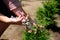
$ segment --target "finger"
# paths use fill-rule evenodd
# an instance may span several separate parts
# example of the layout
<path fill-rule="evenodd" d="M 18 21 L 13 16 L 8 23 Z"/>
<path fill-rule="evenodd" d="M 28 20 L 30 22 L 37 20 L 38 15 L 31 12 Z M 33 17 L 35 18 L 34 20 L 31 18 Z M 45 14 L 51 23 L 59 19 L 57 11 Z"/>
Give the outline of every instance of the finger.
<path fill-rule="evenodd" d="M 23 19 L 23 17 L 21 17 L 19 18 L 18 16 L 17 21 L 22 21 Z"/>

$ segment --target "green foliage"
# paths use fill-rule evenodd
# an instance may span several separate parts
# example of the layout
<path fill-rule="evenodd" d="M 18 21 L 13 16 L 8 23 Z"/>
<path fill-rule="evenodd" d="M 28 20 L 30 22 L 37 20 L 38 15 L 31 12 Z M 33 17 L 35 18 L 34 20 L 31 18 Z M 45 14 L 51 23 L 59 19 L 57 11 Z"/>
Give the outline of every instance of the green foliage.
<path fill-rule="evenodd" d="M 60 16 L 60 0 L 56 0 L 58 3 L 57 8 L 59 9 L 58 13 Z"/>
<path fill-rule="evenodd" d="M 53 0 L 49 0 L 48 2 L 43 3 L 44 7 L 45 8 L 38 8 L 37 13 L 36 11 L 37 14 L 36 19 L 38 20 L 36 20 L 38 24 L 40 24 L 44 26 L 47 26 L 51 24 L 54 24 L 54 19 L 55 19 L 54 15 L 57 13 L 58 13 L 59 8 L 58 10 L 57 5 L 58 4 L 57 1 Z"/>
<path fill-rule="evenodd" d="M 60 5 L 60 0 L 55 0 L 59 3 L 57 4 Z"/>
<path fill-rule="evenodd" d="M 48 10 L 49 11 L 51 11 L 49 12 L 54 14 L 57 13 L 59 9 L 57 8 L 58 4 L 58 1 L 52 0 L 49 1 L 45 3 L 44 4 L 44 8 Z"/>
<path fill-rule="evenodd" d="M 50 38 L 47 36 L 48 32 L 47 34 L 46 29 L 40 30 L 39 26 L 37 29 L 36 38 L 36 40 L 48 40 Z"/>
<path fill-rule="evenodd" d="M 36 19 L 37 23 L 41 25 L 46 26 L 50 24 L 50 23 L 54 23 L 53 22 L 52 20 L 55 19 L 51 17 L 53 17 L 51 13 L 50 15 L 49 12 L 46 12 L 48 11 L 42 8 L 38 8 Z M 52 19 L 51 20 L 51 18 L 52 18 Z"/>
<path fill-rule="evenodd" d="M 37 26 L 37 32 L 35 33 L 33 29 L 31 33 L 28 33 L 26 30 L 24 34 L 25 34 L 23 40 L 48 40 L 50 38 L 46 36 L 48 35 L 47 34 L 46 29 L 40 30 L 39 26 L 38 28 Z"/>

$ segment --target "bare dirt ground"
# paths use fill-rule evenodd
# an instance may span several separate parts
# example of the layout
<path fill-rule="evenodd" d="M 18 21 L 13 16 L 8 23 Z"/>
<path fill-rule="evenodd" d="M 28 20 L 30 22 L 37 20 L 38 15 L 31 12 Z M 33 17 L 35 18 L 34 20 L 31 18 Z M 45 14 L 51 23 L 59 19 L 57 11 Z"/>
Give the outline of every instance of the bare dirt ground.
<path fill-rule="evenodd" d="M 4 39 L 8 39 L 8 40 L 22 40 L 23 32 L 24 31 L 24 26 L 21 26 L 21 25 L 11 25 L 7 28 L 7 30 L 3 33 L 3 35 L 0 37 Z M 26 11 L 26 13 L 30 14 L 30 15 L 32 19 L 35 19 L 35 16 L 36 14 L 35 13 L 36 13 L 36 10 L 39 6 L 44 6 L 42 5 L 41 1 L 38 0 L 27 0 L 27 1 L 26 0 L 22 1 L 22 5 L 24 10 Z M 52 29 L 53 30 L 52 35 L 53 35 L 52 40 L 60 40 L 60 18 L 57 19 L 56 21 L 58 22 L 57 24 L 59 27 L 57 27 Z M 54 30 L 53 29 L 54 29 Z"/>

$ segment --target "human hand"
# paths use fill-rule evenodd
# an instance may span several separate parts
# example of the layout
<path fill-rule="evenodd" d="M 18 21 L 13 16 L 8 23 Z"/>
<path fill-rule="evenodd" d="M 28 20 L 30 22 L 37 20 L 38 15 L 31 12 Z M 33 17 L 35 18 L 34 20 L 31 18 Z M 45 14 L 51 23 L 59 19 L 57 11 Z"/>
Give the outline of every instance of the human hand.
<path fill-rule="evenodd" d="M 0 21 L 7 23 L 13 23 L 21 21 L 23 18 L 24 17 L 21 17 L 9 18 L 7 16 L 1 15 L 0 17 Z"/>
<path fill-rule="evenodd" d="M 10 18 L 11 22 L 18 22 L 22 20 L 24 18 L 22 17 L 18 16 L 20 17 L 12 17 Z"/>
<path fill-rule="evenodd" d="M 15 24 L 22 25 L 22 21 L 24 21 L 25 20 L 26 22 L 28 17 L 26 16 L 27 17 L 22 16 L 16 17 L 11 16 L 10 21 L 11 24 Z"/>

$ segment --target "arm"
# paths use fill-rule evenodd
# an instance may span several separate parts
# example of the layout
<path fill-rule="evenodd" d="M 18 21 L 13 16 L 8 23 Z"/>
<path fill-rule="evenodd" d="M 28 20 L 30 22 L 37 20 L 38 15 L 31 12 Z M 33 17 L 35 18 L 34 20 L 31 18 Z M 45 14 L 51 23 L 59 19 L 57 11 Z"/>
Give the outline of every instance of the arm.
<path fill-rule="evenodd" d="M 21 5 L 21 1 L 17 0 L 4 0 L 4 2 L 9 9 L 13 12 L 14 12 L 15 15 L 19 16 L 21 16 L 19 15 L 23 13 L 26 17 L 26 14 Z M 18 13 L 18 11 L 19 11 L 19 12 Z"/>
<path fill-rule="evenodd" d="M 22 18 L 19 17 L 13 18 L 8 18 L 8 17 L 1 14 L 0 15 L 0 21 L 7 23 L 16 23 L 22 20 L 24 18 L 20 17 Z"/>
<path fill-rule="evenodd" d="M 23 9 L 21 6 L 11 11 L 13 12 L 18 16 L 20 16 L 20 14 L 23 14 L 26 18 L 27 14 Z M 18 13 L 18 11 L 19 11 L 19 12 Z"/>
<path fill-rule="evenodd" d="M 8 17 L 4 16 L 0 16 L 0 21 L 7 23 L 11 22 L 11 21 Z"/>
<path fill-rule="evenodd" d="M 12 12 L 15 12 L 13 13 L 19 17 L 20 16 L 25 17 L 23 19 L 27 20 L 26 19 L 27 14 L 26 13 L 23 9 L 21 5 L 21 1 L 20 3 L 19 0 L 6 0 L 4 1 L 5 3 Z M 28 20 L 29 18 L 31 22 L 32 19 L 29 17 Z M 7 1 L 9 2 L 6 2 Z"/>

